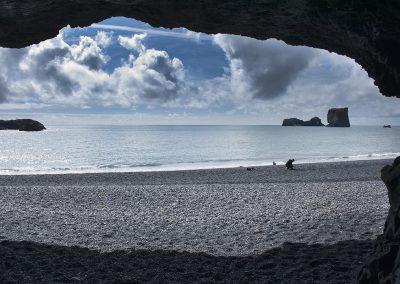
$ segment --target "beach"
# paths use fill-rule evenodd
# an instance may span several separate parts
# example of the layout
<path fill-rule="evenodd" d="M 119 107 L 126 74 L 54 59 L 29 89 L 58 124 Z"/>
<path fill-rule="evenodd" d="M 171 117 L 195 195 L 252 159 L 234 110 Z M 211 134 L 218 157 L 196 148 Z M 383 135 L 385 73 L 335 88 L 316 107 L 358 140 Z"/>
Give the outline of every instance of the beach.
<path fill-rule="evenodd" d="M 352 283 L 359 268 L 373 250 L 374 240 L 382 232 L 388 209 L 387 191 L 380 177 L 380 169 L 391 160 L 372 160 L 294 165 L 296 170 L 288 171 L 282 166 L 255 167 L 251 172 L 244 167 L 235 168 L 181 171 L 122 173 L 0 176 L 0 254 L 7 256 L 0 259 L 0 281 L 41 282 L 111 282 L 115 281 L 140 282 L 218 282 L 311 283 Z"/>

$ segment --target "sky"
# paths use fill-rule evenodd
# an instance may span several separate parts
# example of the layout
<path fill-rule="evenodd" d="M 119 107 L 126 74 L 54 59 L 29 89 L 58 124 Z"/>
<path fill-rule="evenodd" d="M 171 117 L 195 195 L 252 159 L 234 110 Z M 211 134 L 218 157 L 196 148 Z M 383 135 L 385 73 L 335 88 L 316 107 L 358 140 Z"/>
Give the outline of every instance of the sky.
<path fill-rule="evenodd" d="M 326 123 L 327 110 L 332 107 L 349 107 L 349 113 L 352 124 L 400 124 L 400 99 L 383 97 L 368 74 L 352 59 L 322 50 L 301 46 L 290 46 L 279 40 L 273 39 L 262 41 L 240 36 L 219 34 L 209 35 L 189 31 L 183 28 L 173 29 L 154 28 L 147 24 L 131 19 L 116 17 L 85 28 L 63 28 L 57 37 L 23 49 L 0 49 L 0 118 L 31 117 L 48 123 L 93 124 L 113 123 L 118 124 L 280 124 L 284 118 L 295 117 L 306 120 L 318 115 Z"/>

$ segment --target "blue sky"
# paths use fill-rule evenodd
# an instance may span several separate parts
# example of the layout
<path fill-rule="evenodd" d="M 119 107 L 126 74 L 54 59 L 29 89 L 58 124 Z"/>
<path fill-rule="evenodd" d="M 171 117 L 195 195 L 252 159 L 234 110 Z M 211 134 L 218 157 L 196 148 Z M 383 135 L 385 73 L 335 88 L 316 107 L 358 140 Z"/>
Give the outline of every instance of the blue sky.
<path fill-rule="evenodd" d="M 329 107 L 349 106 L 352 123 L 357 124 L 380 124 L 387 123 L 398 124 L 400 120 L 400 100 L 382 97 L 365 71 L 351 59 L 321 50 L 304 47 L 293 47 L 274 39 L 263 41 L 232 35 L 208 35 L 191 32 L 185 29 L 170 29 L 153 28 L 147 24 L 135 20 L 117 17 L 109 19 L 89 27 L 72 29 L 68 27 L 61 30 L 58 37 L 20 50 L 0 48 L 0 113 L 2 117 L 34 117 L 47 121 L 76 121 L 80 123 L 106 122 L 146 124 L 280 124 L 283 118 L 290 117 L 309 118 L 319 115 L 324 121 Z"/>

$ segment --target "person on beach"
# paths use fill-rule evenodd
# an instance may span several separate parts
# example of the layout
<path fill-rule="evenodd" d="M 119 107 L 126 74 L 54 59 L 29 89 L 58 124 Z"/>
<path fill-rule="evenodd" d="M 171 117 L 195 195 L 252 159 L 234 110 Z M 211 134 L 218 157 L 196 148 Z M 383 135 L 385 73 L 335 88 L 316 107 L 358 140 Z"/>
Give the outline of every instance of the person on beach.
<path fill-rule="evenodd" d="M 290 159 L 285 163 L 287 164 L 285 164 L 288 170 L 294 170 L 293 161 L 294 163 L 295 159 Z"/>

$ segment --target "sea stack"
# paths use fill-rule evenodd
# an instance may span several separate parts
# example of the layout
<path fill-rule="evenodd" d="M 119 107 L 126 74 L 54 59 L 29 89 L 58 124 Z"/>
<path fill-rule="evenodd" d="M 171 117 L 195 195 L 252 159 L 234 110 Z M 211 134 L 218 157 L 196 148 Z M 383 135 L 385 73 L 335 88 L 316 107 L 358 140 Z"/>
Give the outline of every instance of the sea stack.
<path fill-rule="evenodd" d="M 0 120 L 0 130 L 9 130 L 30 131 L 41 131 L 46 129 L 44 125 L 41 123 L 37 121 L 30 119 L 17 119 L 15 120 Z"/>
<path fill-rule="evenodd" d="M 322 124 L 321 119 L 317 117 L 314 117 L 308 121 L 305 121 L 295 118 L 284 119 L 282 125 L 283 126 L 324 126 L 324 124 Z"/>
<path fill-rule="evenodd" d="M 335 108 L 329 109 L 327 116 L 328 125 L 326 126 L 331 127 L 350 127 L 350 124 L 348 114 L 348 109 L 347 107 L 345 108 Z"/>

